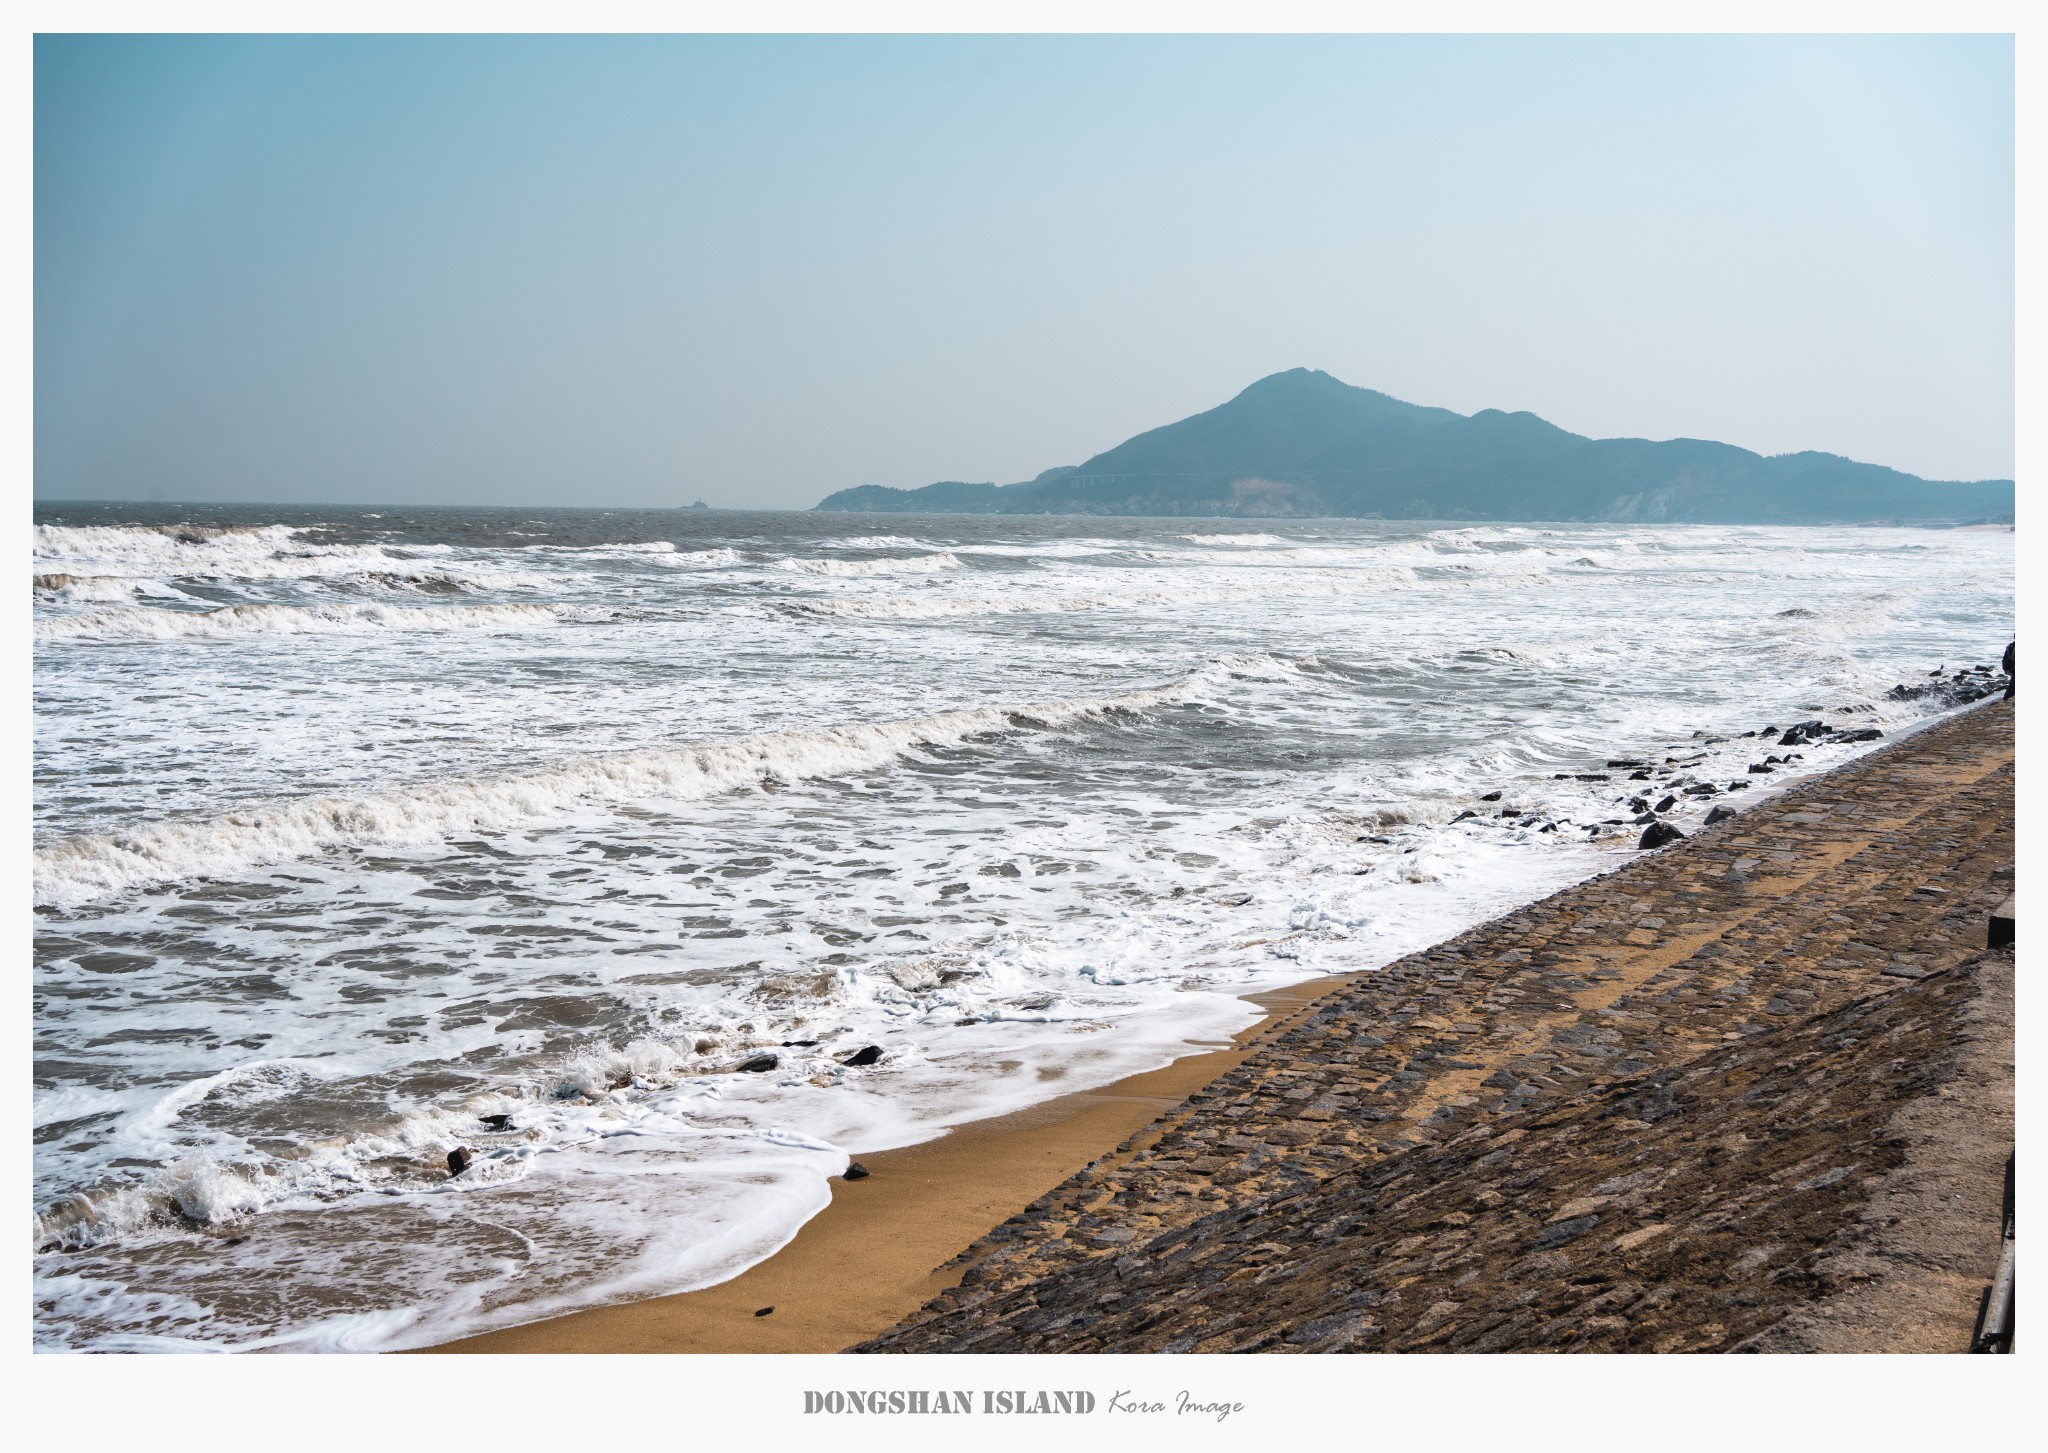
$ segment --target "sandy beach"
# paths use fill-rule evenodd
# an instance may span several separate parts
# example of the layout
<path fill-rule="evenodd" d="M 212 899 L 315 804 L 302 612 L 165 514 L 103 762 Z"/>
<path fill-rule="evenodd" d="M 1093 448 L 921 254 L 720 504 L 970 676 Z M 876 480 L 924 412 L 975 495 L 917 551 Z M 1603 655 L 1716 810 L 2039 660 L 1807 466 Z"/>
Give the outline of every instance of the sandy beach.
<path fill-rule="evenodd" d="M 1266 1015 L 1231 1043 L 1095 1090 L 1061 1096 L 1010 1114 L 961 1126 L 930 1142 L 858 1157 L 871 1176 L 853 1183 L 834 1178 L 832 1202 L 773 1257 L 727 1282 L 698 1291 L 582 1311 L 420 1350 L 433 1352 L 616 1352 L 833 1353 L 891 1326 L 949 1287 L 959 1274 L 943 1266 L 957 1251 L 1001 1220 L 1131 1139 L 1188 1096 L 1245 1059 L 1346 978 L 1321 978 L 1249 997 Z"/>

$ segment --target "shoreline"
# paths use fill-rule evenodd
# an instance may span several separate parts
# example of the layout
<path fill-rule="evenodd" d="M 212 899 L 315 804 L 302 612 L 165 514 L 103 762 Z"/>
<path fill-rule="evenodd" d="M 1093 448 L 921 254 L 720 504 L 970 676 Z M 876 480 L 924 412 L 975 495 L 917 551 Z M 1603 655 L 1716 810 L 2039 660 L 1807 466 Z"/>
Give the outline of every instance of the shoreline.
<path fill-rule="evenodd" d="M 872 1173 L 860 1182 L 831 1178 L 831 1201 L 778 1250 L 734 1278 L 699 1290 L 593 1307 L 413 1349 L 410 1353 L 834 1353 L 887 1330 L 951 1287 L 961 1274 L 951 1258 L 994 1225 L 1110 1155 L 1195 1093 L 1244 1061 L 1329 993 L 1359 978 L 1360 974 L 1315 977 L 1241 997 L 1266 1012 L 1229 1042 L 1092 1090 L 1071 1092 L 1005 1114 L 952 1127 L 932 1140 L 855 1157 Z"/>
<path fill-rule="evenodd" d="M 1161 1138 L 1175 1133 L 1196 1102 L 1210 1098 L 1257 1054 L 1268 1061 L 1287 1052 L 1277 1042 L 1366 981 L 1474 938 L 1485 939 L 1664 855 L 1642 854 L 1613 869 L 1480 923 L 1443 943 L 1378 970 L 1321 977 L 1243 996 L 1267 1012 L 1225 1046 L 1199 1050 L 1158 1069 L 957 1127 L 921 1144 L 856 1156 L 872 1175 L 860 1182 L 830 1181 L 831 1201 L 783 1246 L 741 1274 L 711 1287 L 574 1311 L 414 1349 L 418 1352 L 834 1352 L 850 1349 L 949 1301 L 1004 1227 L 1043 1218 L 1046 1203 L 1143 1161 Z M 1738 816 L 1759 825 L 1824 785 L 1978 713 L 1968 709 L 1931 717 L 1895 734 L 1880 750 L 1767 790 Z M 1615 947 L 1632 959 L 1663 960 L 1670 952 L 1646 953 L 1637 934 Z M 1609 952 L 1599 978 L 1638 977 Z M 1819 855 L 1832 863 L 1846 854 L 1830 843 Z M 1797 879 L 1780 876 L 1766 880 L 1782 892 Z"/>

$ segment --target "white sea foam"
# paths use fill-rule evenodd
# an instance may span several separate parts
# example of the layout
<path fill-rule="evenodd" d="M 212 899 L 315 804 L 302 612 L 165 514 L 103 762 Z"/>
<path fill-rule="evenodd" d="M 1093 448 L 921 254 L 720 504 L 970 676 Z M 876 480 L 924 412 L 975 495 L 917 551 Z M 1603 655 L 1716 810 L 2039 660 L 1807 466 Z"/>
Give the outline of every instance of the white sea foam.
<path fill-rule="evenodd" d="M 1286 543 L 1281 537 L 1262 533 L 1231 533 L 1227 534 L 1184 534 L 1181 538 L 1195 544 L 1229 546 L 1250 548 L 1280 545 Z"/>
<path fill-rule="evenodd" d="M 682 551 L 663 557 L 662 563 L 694 568 L 711 569 L 731 567 L 746 563 L 745 557 L 739 550 L 728 547 Z"/>
<path fill-rule="evenodd" d="M 34 623 L 33 634 L 37 641 L 127 641 L 213 639 L 222 640 L 261 635 L 348 634 L 390 631 L 500 630 L 533 628 L 557 623 L 562 617 L 556 607 L 537 605 L 482 605 L 439 607 L 402 607 L 377 604 L 317 605 L 240 605 L 207 610 L 183 610 L 142 607 L 117 608 L 43 619 Z"/>
<path fill-rule="evenodd" d="M 1336 574 L 1234 584 L 1150 585 L 1134 584 L 1118 589 L 1076 595 L 1026 588 L 1007 592 L 969 595 L 925 593 L 824 600 L 791 600 L 780 603 L 785 609 L 806 614 L 878 621 L 929 621 L 970 616 L 1045 613 L 1068 614 L 1162 606 L 1197 606 L 1276 598 L 1336 597 L 1404 587 L 1412 583 L 1412 574 L 1399 567 L 1354 570 Z"/>
<path fill-rule="evenodd" d="M 906 720 L 754 735 L 738 739 L 611 755 L 518 776 L 433 783 L 351 797 L 319 796 L 262 803 L 214 817 L 161 822 L 55 842 L 34 852 L 33 877 L 36 902 L 55 905 L 80 904 L 146 884 L 222 875 L 349 846 L 416 846 L 440 841 L 452 833 L 504 827 L 591 807 L 639 801 L 692 800 L 761 783 L 843 775 L 875 768 L 917 747 L 1021 728 L 1053 729 L 1116 713 L 1141 711 L 1194 697 L 1242 666 L 1234 661 L 1156 688 L 1031 704 L 999 705 L 945 712 Z"/>
<path fill-rule="evenodd" d="M 191 600 L 190 596 L 163 582 L 147 579 L 95 576 L 78 576 L 61 573 L 35 575 L 33 582 L 34 593 L 39 599 L 69 603 L 97 603 L 130 601 L 140 598 Z"/>
<path fill-rule="evenodd" d="M 157 561 L 185 558 L 188 551 L 270 552 L 293 545 L 301 532 L 284 525 L 213 527 L 178 525 L 150 526 L 87 526 L 37 525 L 32 536 L 35 556 L 41 558 L 142 556 Z"/>
<path fill-rule="evenodd" d="M 81 562 L 93 568 L 89 572 L 112 576 L 214 576 L 264 578 L 362 568 L 371 562 L 388 562 L 393 558 L 379 546 L 326 544 L 304 540 L 303 532 L 283 525 L 227 529 L 175 526 L 155 527 L 42 525 L 34 530 L 34 555 L 40 567 L 86 573 L 70 562 Z"/>
<path fill-rule="evenodd" d="M 677 553 L 678 547 L 672 542 L 664 540 L 643 542 L 612 542 L 584 545 L 537 544 L 522 547 L 528 551 L 606 556 L 664 555 Z"/>
<path fill-rule="evenodd" d="M 413 544 L 400 551 L 378 544 L 330 543 L 307 537 L 313 532 L 280 525 L 224 529 L 183 526 L 146 527 L 42 525 L 34 530 L 36 573 L 119 579 L 248 582 L 322 581 L 331 584 L 423 590 L 499 587 L 539 588 L 557 583 L 553 576 L 510 568 L 502 561 L 458 560 L 448 546 Z"/>
<path fill-rule="evenodd" d="M 852 560 L 824 557 L 790 557 L 777 561 L 778 568 L 804 574 L 854 577 L 905 574 L 925 574 L 956 570 L 962 567 L 960 559 L 953 552 L 943 551 L 939 553 L 910 557 Z"/>
<path fill-rule="evenodd" d="M 957 544 L 950 547 L 957 554 L 1060 561 L 1085 559 L 1104 555 L 1137 553 L 1128 542 L 1083 539 L 1079 540 L 1049 540 L 1026 543 L 984 543 Z"/>

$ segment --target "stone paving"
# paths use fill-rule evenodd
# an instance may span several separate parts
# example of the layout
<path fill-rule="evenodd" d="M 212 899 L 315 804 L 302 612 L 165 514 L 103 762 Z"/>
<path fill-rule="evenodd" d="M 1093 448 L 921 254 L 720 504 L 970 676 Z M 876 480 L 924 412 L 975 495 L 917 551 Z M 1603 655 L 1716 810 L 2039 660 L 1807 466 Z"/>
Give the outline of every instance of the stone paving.
<path fill-rule="evenodd" d="M 961 1282 L 900 1326 L 855 1350 L 1191 1350 L 1581 1347 L 1730 1348 L 1829 1291 L 1822 1254 L 1902 1153 L 1879 1134 L 1900 1097 L 1937 1093 L 1961 1008 L 1982 993 L 1986 914 L 2013 891 L 2013 707 L 1998 702 L 1968 711 L 1626 866 L 1352 981 L 1272 1029 L 1245 1062 L 968 1248 L 951 1265 Z M 1597 1272 L 1572 1271 L 1598 1248 Z"/>

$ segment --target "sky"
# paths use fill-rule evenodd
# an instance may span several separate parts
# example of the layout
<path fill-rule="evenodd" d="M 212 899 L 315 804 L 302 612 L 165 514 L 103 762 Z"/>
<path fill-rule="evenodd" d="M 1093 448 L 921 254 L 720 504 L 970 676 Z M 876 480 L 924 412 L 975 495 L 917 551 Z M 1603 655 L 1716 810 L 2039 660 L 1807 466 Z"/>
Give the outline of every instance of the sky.
<path fill-rule="evenodd" d="M 2014 474 L 2014 72 L 2010 37 L 475 37 L 41 37 L 35 49 L 35 491 L 37 498 L 389 504 L 806 507 L 840 487 L 1027 478 L 1224 401 L 1261 376 L 1301 365 L 1423 405 L 1530 410 L 1580 434 L 1716 438 L 1769 454 L 1817 448 L 1943 480 Z"/>

